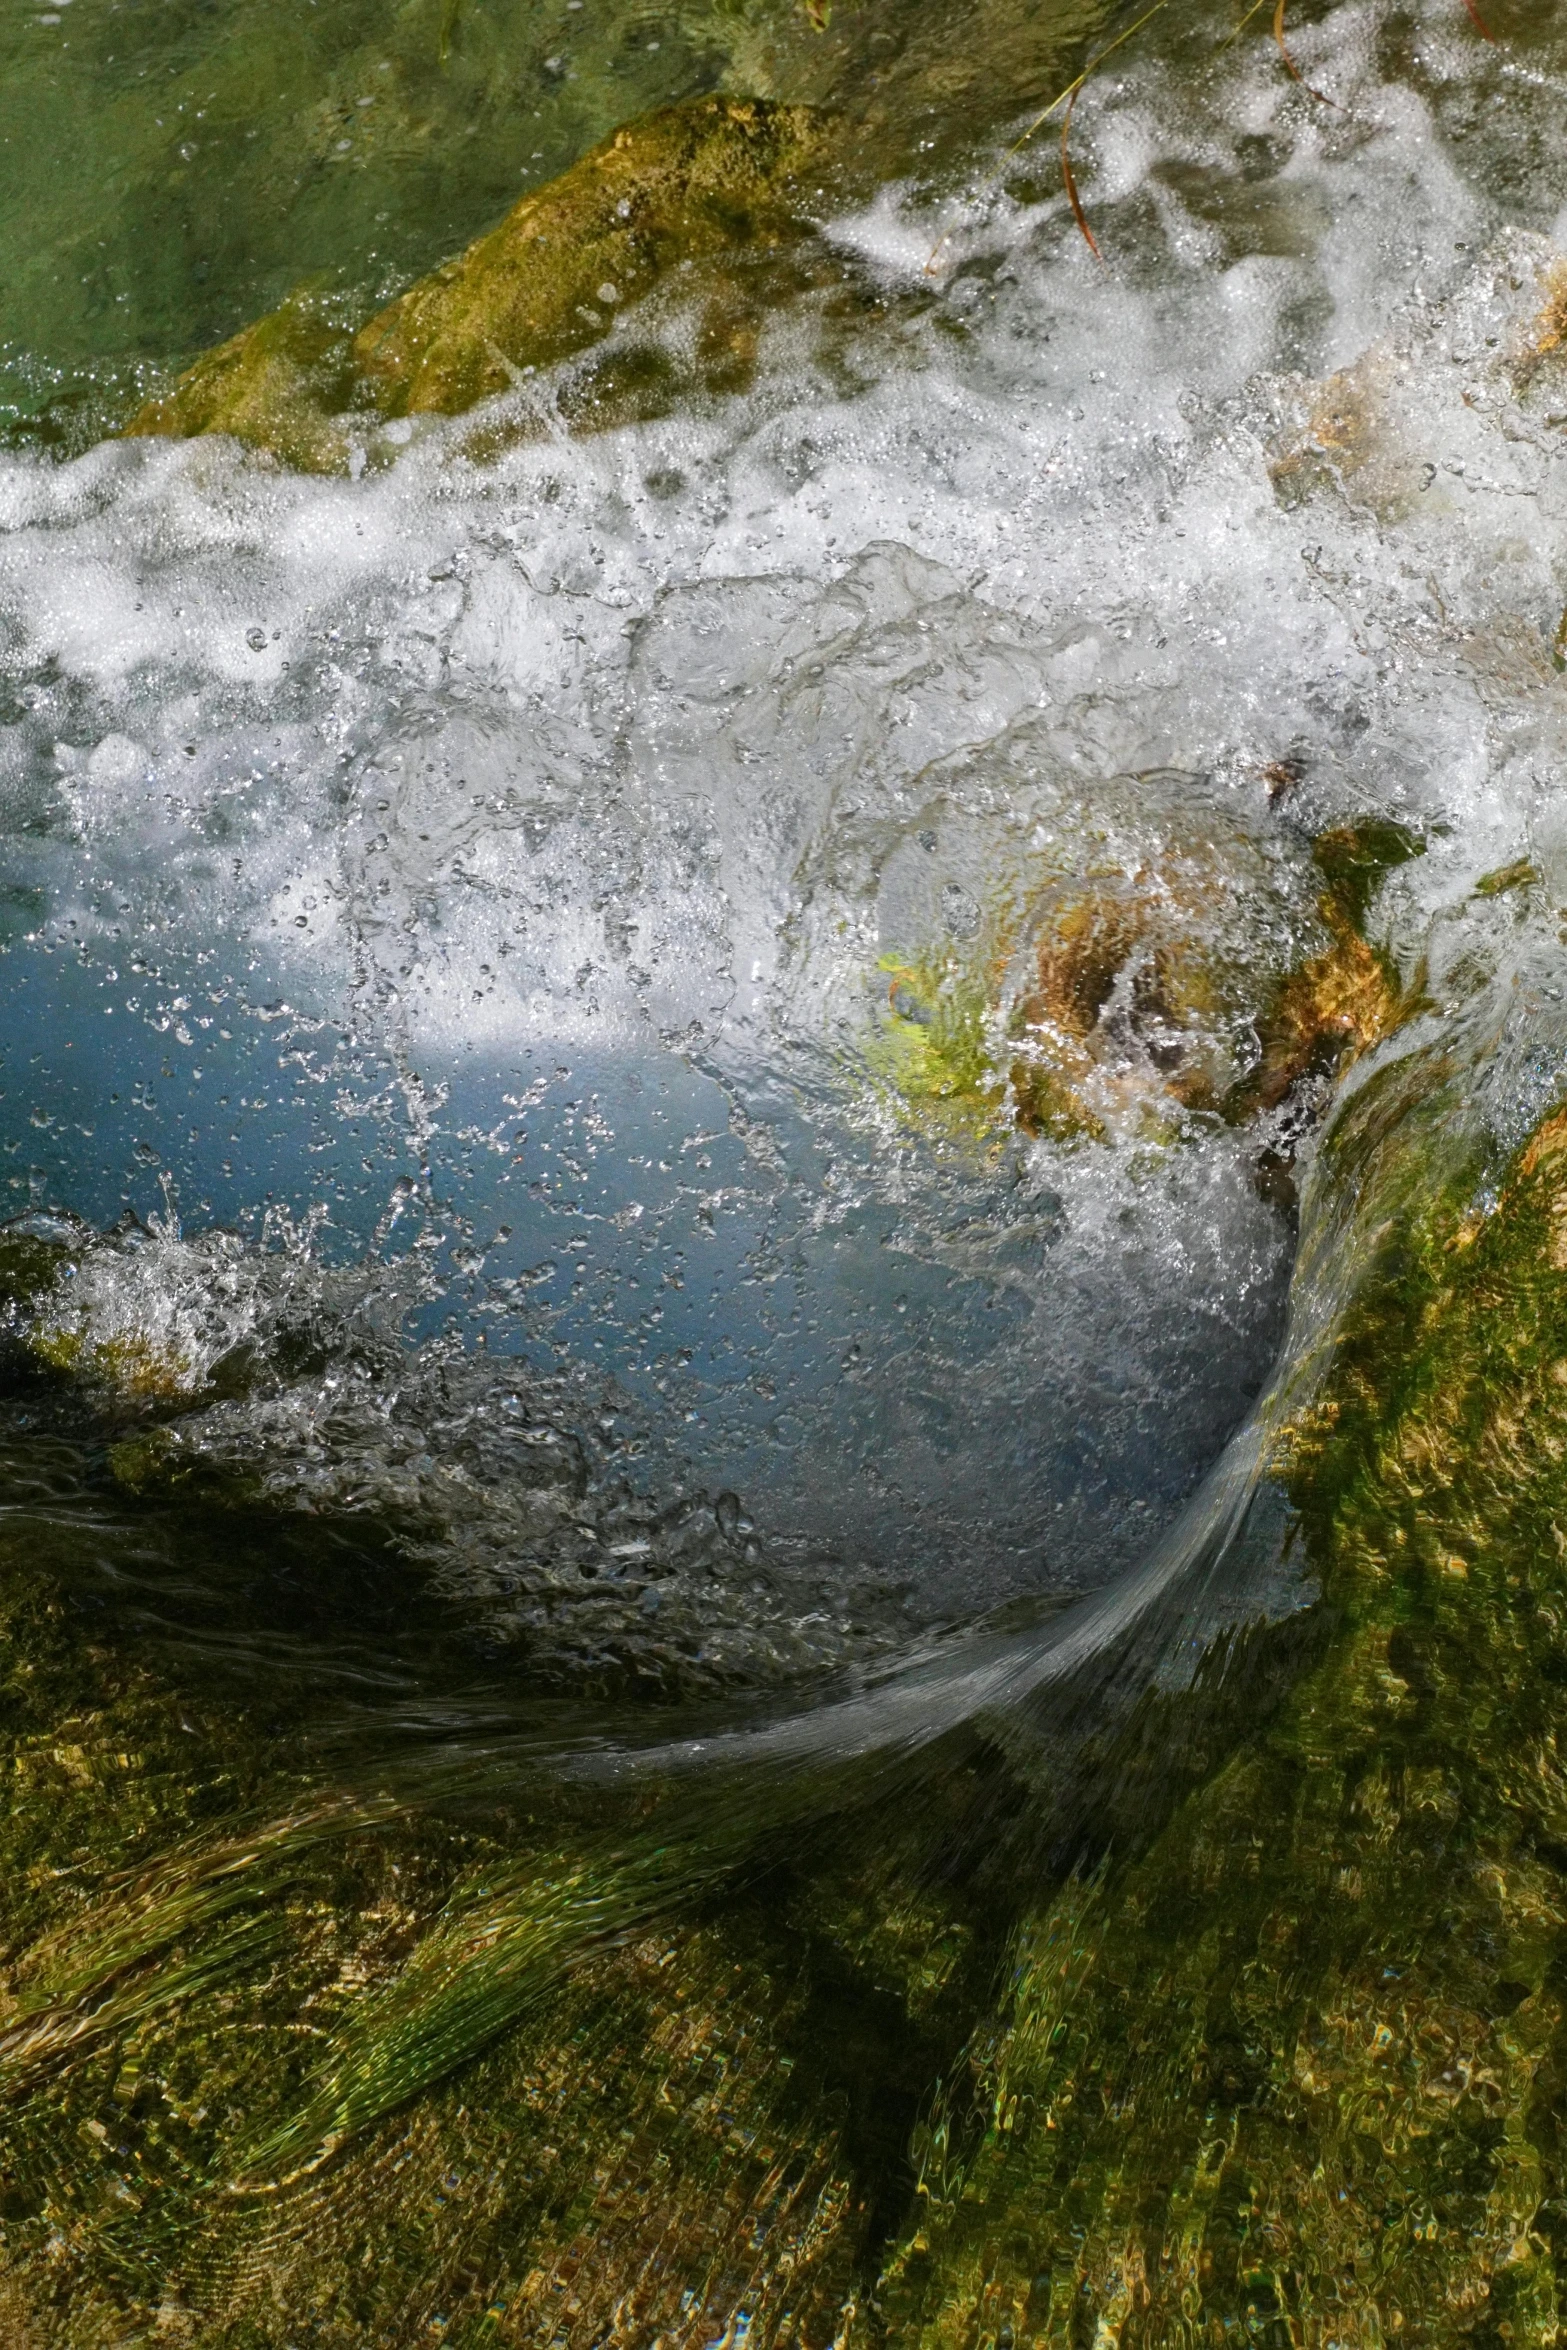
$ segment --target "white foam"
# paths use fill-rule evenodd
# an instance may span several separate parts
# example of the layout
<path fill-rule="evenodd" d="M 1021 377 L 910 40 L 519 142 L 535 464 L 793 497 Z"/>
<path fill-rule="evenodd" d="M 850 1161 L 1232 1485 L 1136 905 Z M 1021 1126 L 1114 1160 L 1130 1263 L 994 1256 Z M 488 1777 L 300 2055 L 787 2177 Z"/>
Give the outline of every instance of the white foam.
<path fill-rule="evenodd" d="M 1354 813 L 1397 816 L 1430 839 L 1384 899 L 1400 956 L 1458 999 L 1524 898 L 1472 899 L 1480 875 L 1528 855 L 1567 903 L 1567 836 L 1555 811 L 1567 702 L 1548 649 L 1567 590 L 1567 494 L 1549 355 L 1531 378 L 1517 357 L 1549 284 L 1550 242 L 1507 223 L 1490 194 L 1485 125 L 1455 147 L 1435 111 L 1441 93 L 1499 70 L 1457 31 L 1420 33 L 1426 92 L 1376 80 L 1378 8 L 1367 4 L 1291 37 L 1301 71 L 1338 101 L 1324 108 L 1289 81 L 1265 38 L 1198 89 L 1135 62 L 1087 94 L 1073 129 L 1078 169 L 1106 265 L 1095 264 L 1060 199 L 1019 207 L 990 178 L 937 203 L 897 190 L 829 234 L 894 297 L 886 326 L 866 325 L 858 390 L 820 371 L 810 305 L 774 322 L 754 393 L 592 439 L 528 441 L 482 468 L 464 458 L 465 423 L 422 429 L 389 470 L 346 483 L 298 480 L 220 443 L 123 445 L 63 467 L 0 462 L 8 664 L 20 696 L 0 775 L 16 873 L 44 895 L 32 942 L 108 959 L 138 935 L 212 947 L 211 1020 L 276 988 L 347 1042 L 317 1067 L 324 1116 L 361 1088 L 426 1151 L 439 1088 L 470 1064 L 515 1081 L 528 1053 L 654 1069 L 692 1057 L 726 1095 L 755 1171 L 773 1092 L 816 1134 L 826 1167 L 788 1175 L 790 1245 L 880 1201 L 903 1217 L 892 1252 L 1028 1302 L 1017 1340 L 975 1384 L 1015 1449 L 1018 1396 L 1078 1397 L 1102 1454 L 1194 1445 L 1210 1403 L 1189 1393 L 1192 1300 L 1259 1376 L 1286 1251 L 1229 1136 L 1025 1156 L 1071 1235 L 1031 1258 L 993 1201 L 966 1221 L 863 1075 L 886 997 L 892 874 L 965 754 L 995 755 L 1035 728 L 1037 800 L 975 764 L 942 884 L 975 895 L 1066 823 L 1087 828 L 1106 778 L 1178 769 L 1296 878 L 1253 910 L 1285 933 L 1301 910 L 1306 835 Z M 879 1424 L 889 1485 L 930 1497 L 918 1417 Z M 803 1513 L 833 1398 L 801 1406 L 785 1490 Z M 133 1019 L 171 1030 L 174 964 L 137 981 Z M 1559 169 L 1562 91 L 1523 92 Z M 1070 1572 L 1088 1577 L 1103 1528 L 1088 1514 Z M 930 1341 L 910 1380 L 961 1382 Z M 716 1176 L 702 1203 L 713 1229 L 733 1210 Z M 823 1258 L 803 1276 L 808 1299 L 837 1279 Z M 976 1448 L 975 1494 L 1004 1474 Z"/>

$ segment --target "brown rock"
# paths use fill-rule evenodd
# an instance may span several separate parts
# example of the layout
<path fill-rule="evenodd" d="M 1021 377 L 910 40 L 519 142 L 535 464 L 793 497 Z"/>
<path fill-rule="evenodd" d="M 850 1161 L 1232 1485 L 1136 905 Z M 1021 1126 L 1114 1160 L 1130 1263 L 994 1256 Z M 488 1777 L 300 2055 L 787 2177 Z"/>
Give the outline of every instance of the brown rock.
<path fill-rule="evenodd" d="M 571 357 L 607 335 L 618 313 L 682 264 L 727 253 L 755 255 L 798 237 L 804 182 L 824 148 L 830 117 L 813 109 L 706 95 L 659 111 L 620 129 L 557 179 L 524 198 L 494 230 L 379 312 L 352 339 L 308 294 L 296 297 L 197 362 L 165 396 L 147 403 L 126 428 L 131 435 L 227 433 L 308 470 L 337 470 L 382 420 L 422 413 L 457 414 L 517 383 L 524 371 Z"/>

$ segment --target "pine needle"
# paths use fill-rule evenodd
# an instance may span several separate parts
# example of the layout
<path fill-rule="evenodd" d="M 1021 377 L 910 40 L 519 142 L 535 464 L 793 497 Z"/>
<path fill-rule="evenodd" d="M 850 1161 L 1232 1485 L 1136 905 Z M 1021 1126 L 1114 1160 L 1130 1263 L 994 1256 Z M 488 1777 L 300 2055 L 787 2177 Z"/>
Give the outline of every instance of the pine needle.
<path fill-rule="evenodd" d="M 1129 40 L 1168 5 L 1168 0 L 1156 0 L 1150 7 L 1091 60 L 1082 70 L 1039 114 L 1005 151 L 1003 161 L 1014 155 L 1033 138 L 1059 106 L 1066 104 L 1069 108 L 1077 94 L 1108 57 Z"/>
<path fill-rule="evenodd" d="M 1227 50 L 1238 42 L 1250 23 L 1267 5 L 1267 0 L 1252 0 L 1252 4 L 1220 46 L 1217 54 L 1222 56 Z"/>
<path fill-rule="evenodd" d="M 1313 99 L 1336 110 L 1341 111 L 1336 102 L 1306 81 L 1295 64 L 1285 40 L 1284 29 L 1286 0 L 1277 0 L 1273 23 L 1273 35 L 1285 68 L 1293 80 Z"/>
<path fill-rule="evenodd" d="M 982 189 L 994 186 L 1007 162 L 1033 139 L 1059 107 L 1065 105 L 1069 115 L 1076 96 L 1102 63 L 1166 7 L 1170 0 L 1154 0 L 1151 6 L 1091 60 L 1040 112 L 1003 152 L 1001 163 L 982 185 Z M 1067 191 L 1077 223 L 1097 256 L 1103 258 L 1089 230 L 1078 199 L 1075 180 L 1063 148 L 1063 163 Z M 949 236 L 940 238 L 926 263 L 926 274 L 935 275 Z"/>
<path fill-rule="evenodd" d="M 1068 100 L 1061 126 L 1061 161 L 1064 185 L 1075 222 L 1080 232 L 1096 259 L 1102 261 L 1102 256 L 1083 208 L 1069 154 L 1069 131 L 1077 93 L 1074 89 Z"/>

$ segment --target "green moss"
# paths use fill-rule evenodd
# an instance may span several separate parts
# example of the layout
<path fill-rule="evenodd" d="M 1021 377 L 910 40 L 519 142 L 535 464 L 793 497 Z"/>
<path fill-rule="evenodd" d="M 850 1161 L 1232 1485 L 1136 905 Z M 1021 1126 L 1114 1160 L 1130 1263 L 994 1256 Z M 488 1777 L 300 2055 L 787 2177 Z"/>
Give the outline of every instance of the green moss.
<path fill-rule="evenodd" d="M 1535 882 L 1540 878 L 1538 870 L 1532 861 L 1526 858 L 1517 860 L 1482 877 L 1475 885 L 1475 894 L 1483 898 L 1502 895 Z"/>
<path fill-rule="evenodd" d="M 1254 1728 L 1142 1852 L 1062 1891 L 1019 1935 L 1006 2009 L 971 2045 L 969 2093 L 980 2120 L 964 2159 L 926 2171 L 919 2218 L 888 2267 L 881 2298 L 893 2340 L 1083 2342 L 1555 2340 L 1558 2249 L 1567 2252 L 1559 2093 L 1567 2047 L 1567 1781 L 1558 1749 L 1567 1643 L 1567 1124 L 1558 1117 L 1518 1156 L 1494 1214 L 1472 1217 L 1473 1170 L 1453 1175 L 1416 1213 L 1387 1220 L 1323 1379 L 1280 1433 L 1274 1464 L 1320 1580 L 1325 1643 L 1269 1721 Z"/>
<path fill-rule="evenodd" d="M 834 1837 L 830 1870 L 805 1857 L 795 1890 L 710 1898 L 737 1866 L 780 1855 L 811 1796 L 799 1786 L 674 1807 L 519 1784 L 514 1762 L 348 1764 L 336 1712 L 241 1648 L 236 1670 L 148 1639 L 135 1610 L 106 1618 L 69 1543 L 0 1530 L 0 2080 L 0 2317 L 11 2340 L 61 2346 L 162 2339 L 198 2344 L 531 2342 L 566 2309 L 586 2340 L 635 2316 L 653 2330 L 701 2320 L 715 2339 L 744 2311 L 766 2339 L 826 2339 L 851 2293 L 921 2083 L 972 2002 L 976 1924 L 950 1896 L 917 1888 L 884 1829 Z M 333 1726 L 339 1768 L 324 1776 L 310 1740 Z"/>
<path fill-rule="evenodd" d="M 602 336 L 618 306 L 640 298 L 679 263 L 780 238 L 798 226 L 793 204 L 824 143 L 823 120 L 805 109 L 713 97 L 671 107 L 621 129 L 550 186 L 524 199 L 497 229 L 371 320 L 354 342 L 355 364 L 375 406 L 384 414 L 458 413 L 513 383 L 517 370 L 570 356 Z"/>

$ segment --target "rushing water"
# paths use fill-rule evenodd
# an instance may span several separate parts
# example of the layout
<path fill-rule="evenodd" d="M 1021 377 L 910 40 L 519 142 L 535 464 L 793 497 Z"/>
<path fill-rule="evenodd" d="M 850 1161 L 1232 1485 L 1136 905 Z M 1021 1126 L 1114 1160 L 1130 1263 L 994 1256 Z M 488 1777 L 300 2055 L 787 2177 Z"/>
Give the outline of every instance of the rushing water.
<path fill-rule="evenodd" d="M 1111 1581 L 1149 1548 L 1261 1385 L 1279 1340 L 1291 1231 L 1254 1179 L 1267 1137 L 1159 1097 L 1158 1042 L 1129 1006 L 1110 1050 L 1125 1098 L 1100 1144 L 949 1132 L 899 1097 L 896 961 L 966 946 L 1004 892 L 1037 897 L 1061 870 L 1152 871 L 1202 841 L 1188 924 L 1222 961 L 1276 966 L 1310 927 L 1312 834 L 1375 811 L 1430 842 L 1404 892 L 1408 966 L 1433 915 L 1522 849 L 1551 701 L 1506 627 L 1550 634 L 1561 574 L 1545 516 L 1553 490 L 1550 402 L 1496 455 L 1448 353 L 1540 307 L 1540 256 L 1522 248 L 1523 304 L 1497 296 L 1485 214 L 1408 88 L 1364 78 L 1350 120 L 1300 106 L 1265 55 L 1231 67 L 1198 112 L 1187 85 L 1149 67 L 1101 101 L 1095 210 L 1117 266 L 1099 270 L 1055 200 L 891 194 L 826 234 L 911 309 L 846 395 L 816 374 L 810 317 L 780 316 L 750 396 L 582 442 L 552 436 L 476 470 L 436 431 L 381 476 L 337 485 L 282 479 L 220 446 L 107 445 L 67 466 L 15 460 L 6 483 L 11 654 L 5 1142 L 15 1209 L 144 1227 L 96 1250 L 44 1308 L 103 1365 L 116 1342 L 162 1358 L 179 1451 L 259 1478 L 280 1505 L 419 1511 L 446 1586 L 476 1594 L 508 1634 L 724 1672 L 814 1667 L 931 1622 Z M 1359 356 L 1394 304 L 1407 357 L 1368 365 L 1351 495 L 1274 466 L 1316 379 Z M 707 1529 L 654 1573 L 651 1527 L 698 1506 Z M 1211 1047 L 1243 1070 L 1257 991 Z M 277 1369 L 303 1323 L 318 1333 L 304 1379 Z M 366 1317 L 393 1351 L 370 1370 L 351 1353 Z M 1341 72 L 1371 31 L 1334 18 Z"/>
<path fill-rule="evenodd" d="M 635 7 L 293 12 L 259 0 L 210 16 L 75 0 L 10 24 L 0 766 L 0 1179 L 8 1204 L 3 1499 L 21 1623 L 62 1608 L 76 1654 L 52 1755 L 132 1702 L 103 1658 L 139 1659 L 195 1744 L 177 1801 L 118 1828 L 110 1791 L 56 1870 L 111 1873 L 270 1807 L 309 1851 L 343 1804 L 359 1832 L 522 1805 L 485 1860 L 479 1927 L 432 1930 L 416 2049 L 344 2063 L 262 2150 L 191 2153 L 191 2179 L 285 2170 L 394 2112 L 496 2037 L 585 1938 L 597 1950 L 804 1835 L 803 1879 L 836 1883 L 813 1822 L 832 1812 L 930 1822 L 913 1896 L 874 1890 L 829 1930 L 822 1894 L 732 1894 L 738 1934 L 822 1941 L 864 2231 L 808 2318 L 695 2276 L 743 2227 L 711 2185 L 651 2260 L 675 2299 L 579 2338 L 740 2342 L 765 2303 L 768 2340 L 850 2330 L 913 2187 L 939 2216 L 946 2107 L 918 2102 L 975 2035 L 1008 1933 L 1046 1888 L 1146 1835 L 1295 1668 L 1323 1574 L 1276 1464 L 1398 1219 L 1460 1167 L 1480 1220 L 1567 1069 L 1559 971 L 1567 892 L 1567 60 L 1558 26 L 1350 3 L 1288 31 L 1160 19 L 1113 53 L 1073 113 L 1073 154 L 1097 257 L 1051 172 L 997 143 L 1082 60 L 1082 22 L 1040 20 L 989 120 L 952 60 L 1007 27 Z M 226 439 L 97 438 L 180 363 L 312 277 L 358 317 L 628 115 L 710 83 L 819 100 L 880 61 L 895 91 L 869 187 L 823 188 L 808 267 L 751 322 L 739 373 L 588 433 L 568 429 L 588 361 L 521 376 L 484 418 L 418 418 L 354 442 L 345 476 L 310 478 Z M 17 2256 L 92 2240 L 50 2340 L 98 2342 L 100 2297 L 180 2335 L 206 2289 L 150 2221 L 74 2219 L 67 2158 L 13 2193 Z M 1246 1627 L 1275 1626 L 1258 1690 L 1210 1730 L 1108 1750 Z M 888 1953 L 930 1887 L 978 1884 L 967 1959 L 915 1999 Z M 89 2000 L 88 2042 L 149 2030 L 124 1958 L 47 1959 L 30 2014 Z M 653 342 L 678 371 L 715 331 L 712 273 L 614 319 L 609 356 Z M 561 2341 L 489 2254 L 459 2338 Z M 298 2340 L 428 2340 L 434 2302 L 410 2300 Z M 1324 973 L 1322 1032 L 1285 1067 L 1278 1009 L 1300 971 Z M 600 1807 L 657 1781 L 675 1808 L 650 1857 Z M 415 1895 L 340 1990 L 388 1972 L 435 1910 Z M 516 1876 L 540 1837 L 583 1839 L 585 1875 Z M 7 1932 L 25 1946 L 70 1925 L 31 1892 Z M 621 2259 L 606 2203 L 573 2258 Z M 1083 2305 L 1119 2341 L 1118 2269 Z"/>

